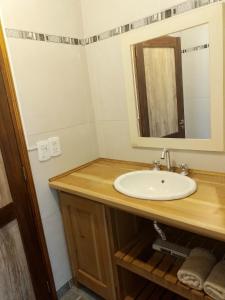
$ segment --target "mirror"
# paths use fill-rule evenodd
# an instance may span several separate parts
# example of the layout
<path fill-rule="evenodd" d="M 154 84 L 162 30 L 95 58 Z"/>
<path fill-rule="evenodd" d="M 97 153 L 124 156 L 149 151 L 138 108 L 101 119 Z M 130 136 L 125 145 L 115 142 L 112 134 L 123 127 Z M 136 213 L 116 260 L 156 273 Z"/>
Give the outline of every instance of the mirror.
<path fill-rule="evenodd" d="M 195 138 L 199 139 L 210 138 L 210 102 L 209 79 L 210 75 L 209 66 L 209 40 L 208 23 L 146 41 L 133 45 L 133 56 L 135 69 L 135 79 L 139 112 L 139 132 L 140 136 L 145 137 L 175 138 Z"/>
<path fill-rule="evenodd" d="M 126 85 L 126 92 L 131 142 L 133 147 L 144 147 L 198 150 L 217 151 L 224 151 L 225 138 L 224 131 L 225 122 L 224 89 L 225 84 L 224 75 L 224 46 L 225 42 L 224 25 L 225 12 L 223 3 L 218 3 L 200 8 L 151 24 L 132 30 L 121 36 L 121 46 L 124 70 L 124 78 Z"/>

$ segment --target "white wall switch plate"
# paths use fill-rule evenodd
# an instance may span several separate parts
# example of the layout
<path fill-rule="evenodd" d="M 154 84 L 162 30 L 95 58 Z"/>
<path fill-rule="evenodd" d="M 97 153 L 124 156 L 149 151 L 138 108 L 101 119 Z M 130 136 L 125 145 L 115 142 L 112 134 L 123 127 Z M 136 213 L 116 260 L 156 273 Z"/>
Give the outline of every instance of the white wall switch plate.
<path fill-rule="evenodd" d="M 50 137 L 52 138 L 48 138 L 50 153 L 50 155 L 54 157 L 54 156 L 58 156 L 62 154 L 60 142 L 59 137 Z"/>
<path fill-rule="evenodd" d="M 51 158 L 50 153 L 50 152 L 48 140 L 41 140 L 43 141 L 38 141 L 37 143 L 38 155 L 39 161 L 46 161 Z"/>

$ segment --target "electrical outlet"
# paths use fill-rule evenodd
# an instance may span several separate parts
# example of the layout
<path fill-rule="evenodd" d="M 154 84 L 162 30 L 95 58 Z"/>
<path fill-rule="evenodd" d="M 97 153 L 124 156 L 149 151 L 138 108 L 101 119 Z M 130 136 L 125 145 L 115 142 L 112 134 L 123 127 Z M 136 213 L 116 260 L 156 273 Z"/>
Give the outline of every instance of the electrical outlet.
<path fill-rule="evenodd" d="M 48 161 L 46 160 L 50 159 L 50 153 L 48 140 L 41 140 L 43 141 L 38 141 L 37 143 L 38 155 L 39 161 Z"/>
<path fill-rule="evenodd" d="M 61 155 L 62 151 L 61 153 L 61 147 L 59 137 L 50 137 L 52 138 L 48 138 L 49 147 L 50 151 L 50 155 L 54 157 L 57 156 Z"/>

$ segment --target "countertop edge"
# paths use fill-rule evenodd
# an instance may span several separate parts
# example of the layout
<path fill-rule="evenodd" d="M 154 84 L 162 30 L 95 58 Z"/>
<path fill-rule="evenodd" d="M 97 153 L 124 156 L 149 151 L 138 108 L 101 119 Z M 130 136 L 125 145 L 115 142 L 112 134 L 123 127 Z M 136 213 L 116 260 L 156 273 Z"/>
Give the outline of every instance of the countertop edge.
<path fill-rule="evenodd" d="M 60 182 L 55 181 L 55 183 L 51 182 L 49 184 L 50 187 L 61 192 L 72 194 L 94 201 L 100 203 L 109 207 L 119 209 L 126 212 L 138 215 L 138 216 L 153 220 L 153 219 L 171 226 L 176 227 L 176 226 L 181 229 L 186 230 L 212 238 L 220 240 L 225 242 L 225 227 L 223 232 L 220 228 L 211 229 L 205 228 L 205 224 L 199 223 L 199 225 L 193 225 L 188 219 L 182 218 L 177 219 L 172 216 L 162 214 L 164 213 L 159 214 L 155 212 L 154 214 L 154 209 L 143 210 L 143 208 L 137 206 L 139 205 L 134 204 L 130 206 L 124 202 L 119 203 L 114 201 L 112 197 L 106 197 L 92 191 L 90 192 L 81 188 L 74 188 L 73 186 L 65 184 L 61 185 Z"/>

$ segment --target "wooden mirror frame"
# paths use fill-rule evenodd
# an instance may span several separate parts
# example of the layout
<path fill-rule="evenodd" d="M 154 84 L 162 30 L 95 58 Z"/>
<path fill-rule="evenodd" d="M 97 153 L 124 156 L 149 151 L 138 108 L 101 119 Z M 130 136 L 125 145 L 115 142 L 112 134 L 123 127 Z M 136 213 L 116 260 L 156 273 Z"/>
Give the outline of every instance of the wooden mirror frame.
<path fill-rule="evenodd" d="M 225 27 L 224 23 L 225 15 L 225 4 L 219 3 L 195 9 L 168 19 L 133 30 L 121 36 L 121 43 L 123 59 L 124 73 L 126 88 L 126 94 L 128 109 L 131 143 L 133 147 L 158 148 L 167 147 L 173 149 L 202 150 L 209 151 L 225 151 L 225 138 L 224 134 L 225 122 L 225 114 L 224 95 L 225 79 L 224 72 L 225 64 L 224 60 L 225 48 L 223 45 L 225 44 Z M 135 73 L 133 45 L 144 41 L 198 26 L 204 24 L 208 24 L 209 30 L 210 56 L 210 107 L 211 135 L 211 139 L 193 139 L 141 137 L 139 133 L 138 115 L 137 94 L 135 80 Z"/>

